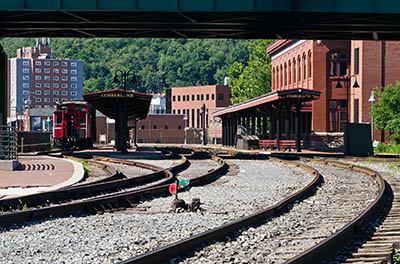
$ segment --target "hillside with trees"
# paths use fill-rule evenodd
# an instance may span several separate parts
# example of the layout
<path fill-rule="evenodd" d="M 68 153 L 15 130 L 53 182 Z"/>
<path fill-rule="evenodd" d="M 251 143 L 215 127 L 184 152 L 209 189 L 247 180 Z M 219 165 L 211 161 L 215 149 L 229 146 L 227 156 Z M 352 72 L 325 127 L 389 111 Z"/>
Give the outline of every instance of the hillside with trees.
<path fill-rule="evenodd" d="M 117 87 L 112 84 L 113 75 L 117 69 L 129 69 L 134 71 L 139 81 L 135 86 L 130 87 L 132 90 L 151 93 L 170 87 L 201 85 L 223 84 L 224 77 L 228 75 L 229 69 L 235 62 L 239 65 L 246 66 L 249 58 L 249 51 L 248 46 L 256 41 L 248 40 L 223 40 L 154 39 L 72 39 L 55 38 L 50 40 L 54 58 L 60 58 L 79 59 L 84 61 L 84 92 L 89 92 L 105 90 Z M 16 52 L 18 48 L 35 45 L 35 38 L 9 38 L 1 40 L 1 44 L 9 57 L 16 57 Z"/>

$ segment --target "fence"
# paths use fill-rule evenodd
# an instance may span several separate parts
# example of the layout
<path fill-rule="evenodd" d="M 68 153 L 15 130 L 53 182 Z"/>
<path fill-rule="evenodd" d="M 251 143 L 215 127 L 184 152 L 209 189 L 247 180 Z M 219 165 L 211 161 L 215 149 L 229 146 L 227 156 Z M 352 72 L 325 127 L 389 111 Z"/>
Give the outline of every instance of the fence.
<path fill-rule="evenodd" d="M 17 152 L 17 134 L 14 127 L 0 125 L 0 159 L 11 160 L 16 160 L 18 159 Z"/>

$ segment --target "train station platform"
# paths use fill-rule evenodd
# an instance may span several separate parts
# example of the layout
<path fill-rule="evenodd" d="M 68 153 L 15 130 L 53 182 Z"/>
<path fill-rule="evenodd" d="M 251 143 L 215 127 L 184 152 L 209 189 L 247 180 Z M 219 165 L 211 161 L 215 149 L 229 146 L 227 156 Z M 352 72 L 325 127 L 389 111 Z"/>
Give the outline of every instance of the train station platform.
<path fill-rule="evenodd" d="M 83 166 L 81 163 L 68 159 L 57 158 L 48 156 L 19 156 L 19 160 L 21 164 L 15 171 L 0 171 L 0 199 L 3 198 L 12 196 L 12 197 L 31 194 L 39 192 L 49 191 L 72 185 L 80 181 L 84 176 L 84 171 Z"/>

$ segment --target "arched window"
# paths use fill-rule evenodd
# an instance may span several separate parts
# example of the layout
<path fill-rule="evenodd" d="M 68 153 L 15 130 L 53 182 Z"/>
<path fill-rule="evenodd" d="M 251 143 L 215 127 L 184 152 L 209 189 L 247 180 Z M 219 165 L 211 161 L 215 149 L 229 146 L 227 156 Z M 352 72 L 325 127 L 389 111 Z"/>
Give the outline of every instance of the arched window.
<path fill-rule="evenodd" d="M 307 54 L 303 53 L 303 80 L 306 80 L 306 75 L 307 77 L 306 72 L 306 55 Z"/>
<path fill-rule="evenodd" d="M 308 77 L 311 78 L 312 76 L 311 61 L 311 51 L 309 51 L 308 54 Z"/>
<path fill-rule="evenodd" d="M 297 59 L 293 58 L 293 83 L 297 82 L 296 81 L 296 60 Z"/>
<path fill-rule="evenodd" d="M 297 61 L 298 66 L 296 67 L 298 67 L 297 74 L 297 81 L 300 81 L 301 79 L 301 58 L 299 54 Z"/>
<path fill-rule="evenodd" d="M 347 75 L 348 73 L 348 61 L 349 55 L 345 52 L 333 52 L 329 54 L 328 55 L 328 65 L 329 75 L 332 76 L 336 76 L 341 75 L 339 76 Z"/>
<path fill-rule="evenodd" d="M 284 67 L 284 86 L 288 85 L 287 84 L 287 77 L 288 79 L 287 74 L 288 76 L 287 71 L 287 65 L 285 62 Z"/>
<path fill-rule="evenodd" d="M 279 67 L 277 67 L 276 70 L 276 77 L 277 75 L 276 82 L 276 87 L 275 85 L 276 89 L 279 89 Z"/>
<path fill-rule="evenodd" d="M 283 84 L 283 68 L 281 64 L 280 69 L 280 88 L 282 88 Z"/>
<path fill-rule="evenodd" d="M 272 69 L 273 73 L 272 71 L 272 76 L 271 85 L 272 85 L 271 89 L 273 90 L 277 89 L 275 87 L 275 78 L 276 80 L 275 72 L 275 68 Z"/>
<path fill-rule="evenodd" d="M 288 85 L 291 85 L 291 77 L 292 79 L 291 75 L 292 73 L 291 66 L 291 62 L 289 59 L 288 64 Z"/>

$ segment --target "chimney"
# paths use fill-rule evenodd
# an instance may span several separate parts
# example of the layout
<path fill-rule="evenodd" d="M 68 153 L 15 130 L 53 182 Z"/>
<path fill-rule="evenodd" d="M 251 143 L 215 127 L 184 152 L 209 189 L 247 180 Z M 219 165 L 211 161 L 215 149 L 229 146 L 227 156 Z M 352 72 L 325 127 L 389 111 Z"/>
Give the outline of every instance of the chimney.
<path fill-rule="evenodd" d="M 225 76 L 227 77 L 224 77 L 224 86 L 228 86 L 229 84 L 228 79 L 229 81 L 229 77 Z"/>

